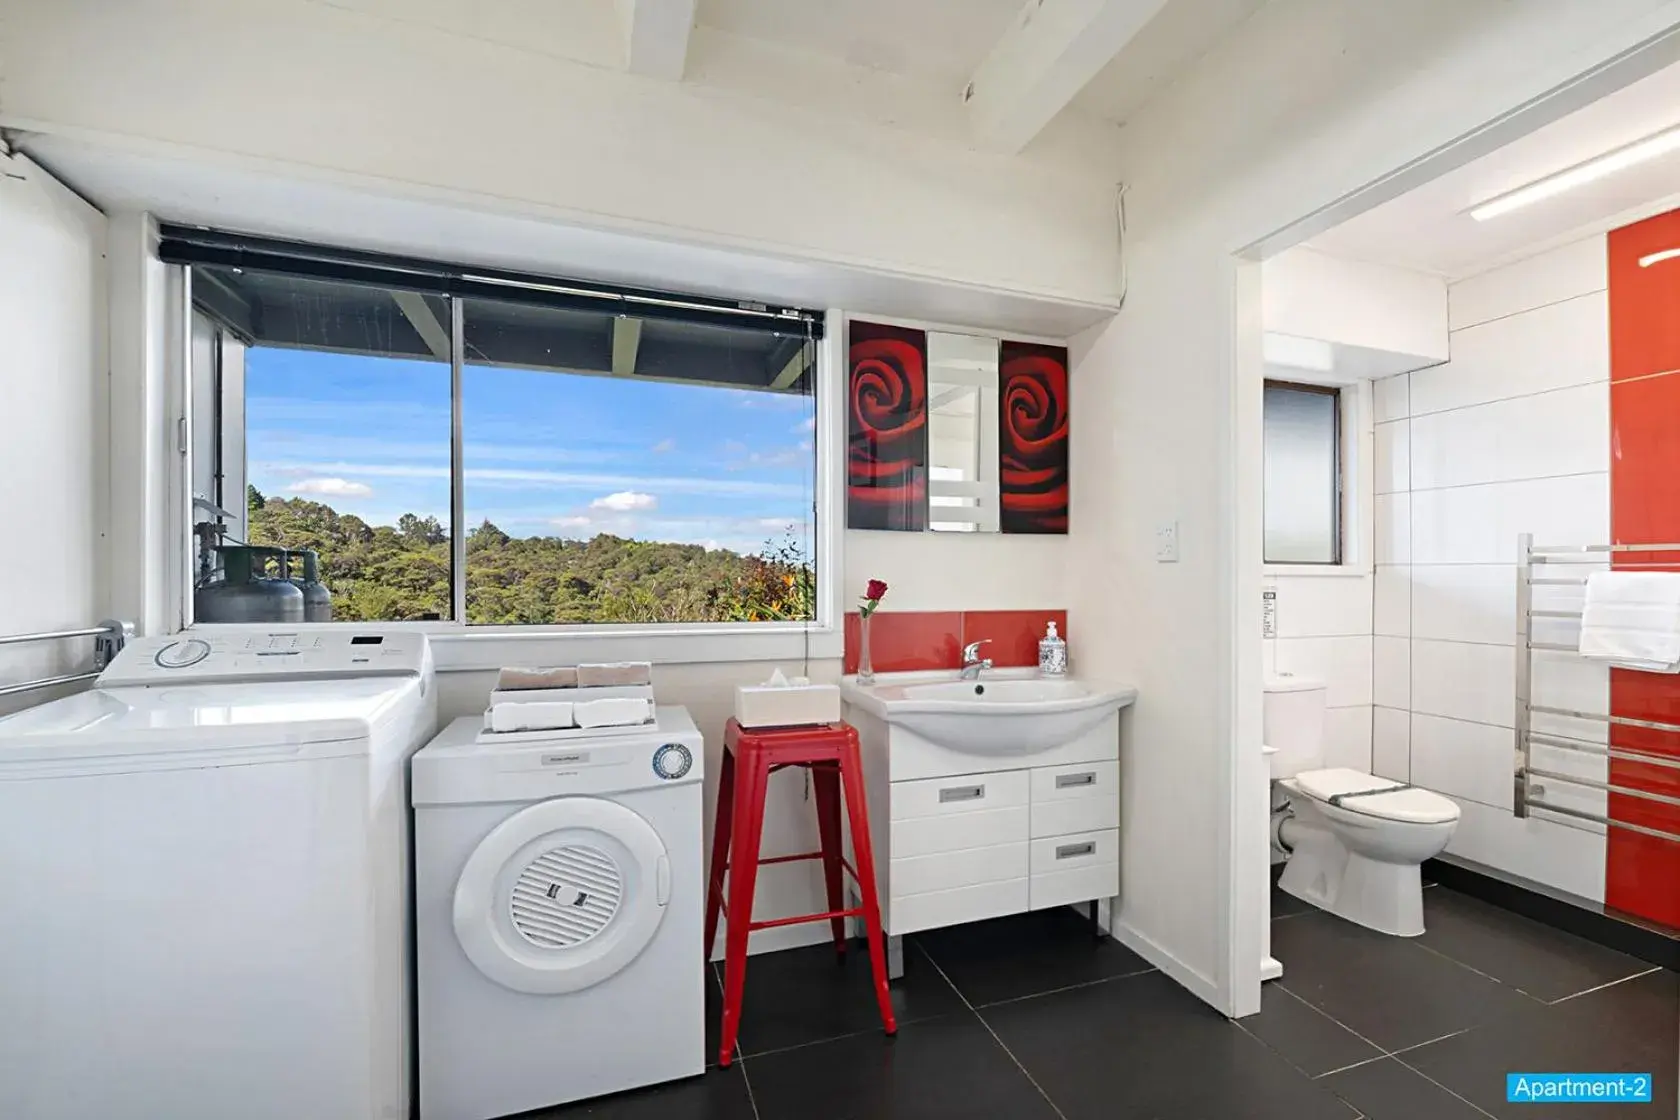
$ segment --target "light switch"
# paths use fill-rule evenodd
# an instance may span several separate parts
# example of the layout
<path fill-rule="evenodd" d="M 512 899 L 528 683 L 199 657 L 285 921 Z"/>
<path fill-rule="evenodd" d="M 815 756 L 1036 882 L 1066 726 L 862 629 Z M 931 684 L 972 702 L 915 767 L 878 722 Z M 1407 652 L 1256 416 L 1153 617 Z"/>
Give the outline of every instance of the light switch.
<path fill-rule="evenodd" d="M 1161 524 L 1156 531 L 1156 561 L 1162 563 L 1176 563 L 1179 559 L 1178 523 L 1174 521 Z"/>

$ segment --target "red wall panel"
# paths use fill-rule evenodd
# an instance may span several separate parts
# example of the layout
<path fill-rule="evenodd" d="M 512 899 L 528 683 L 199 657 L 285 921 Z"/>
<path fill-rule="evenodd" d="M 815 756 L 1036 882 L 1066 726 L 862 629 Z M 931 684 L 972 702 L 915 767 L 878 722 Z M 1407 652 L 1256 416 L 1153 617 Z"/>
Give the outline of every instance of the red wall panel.
<path fill-rule="evenodd" d="M 981 652 L 999 667 L 1037 667 L 1037 644 L 1049 621 L 1054 621 L 1064 639 L 1067 633 L 1067 611 L 1061 610 L 936 612 L 878 610 L 871 618 L 871 662 L 876 673 L 959 668 L 961 647 L 968 642 L 990 639 Z M 849 612 L 845 619 L 844 673 L 855 674 L 859 655 L 860 625 L 858 612 Z"/>
<path fill-rule="evenodd" d="M 1641 266 L 1640 259 L 1680 245 L 1680 210 L 1613 231 L 1608 237 L 1611 358 L 1611 530 L 1614 543 L 1648 544 L 1680 541 L 1680 371 L 1680 257 Z M 1671 926 L 1680 927 L 1680 844 L 1614 827 L 1607 835 L 1606 905 Z M 1680 677 L 1616 669 L 1611 672 L 1611 713 L 1620 717 L 1680 724 Z M 1680 807 L 1633 796 L 1611 794 L 1608 804 L 1612 820 L 1680 834 Z M 1670 797 L 1680 795 L 1680 769 L 1612 759 L 1611 784 Z M 1659 756 L 1680 758 L 1680 734 L 1613 725 L 1612 745 Z M 1680 556 L 1645 553 L 1618 556 L 1622 562 L 1680 561 Z"/>

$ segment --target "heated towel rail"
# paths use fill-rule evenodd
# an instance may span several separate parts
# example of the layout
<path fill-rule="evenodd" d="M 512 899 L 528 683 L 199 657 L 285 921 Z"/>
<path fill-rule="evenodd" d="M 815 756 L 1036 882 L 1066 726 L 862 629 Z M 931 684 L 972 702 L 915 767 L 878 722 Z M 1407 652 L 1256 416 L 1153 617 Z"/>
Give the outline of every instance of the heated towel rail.
<path fill-rule="evenodd" d="M 1531 752 L 1534 745 L 1591 756 L 1680 770 L 1680 754 L 1666 756 L 1582 739 L 1552 731 L 1536 731 L 1532 725 L 1534 715 L 1561 717 L 1613 726 L 1635 727 L 1680 735 L 1680 725 L 1534 704 L 1531 696 L 1534 651 L 1578 653 L 1577 645 L 1534 640 L 1534 619 L 1581 619 L 1580 610 L 1534 609 L 1534 586 L 1584 586 L 1588 575 L 1580 570 L 1625 555 L 1665 553 L 1680 554 L 1680 544 L 1535 546 L 1531 534 L 1519 535 L 1519 562 L 1517 580 L 1517 655 L 1516 659 L 1514 816 L 1525 819 L 1538 810 L 1576 828 L 1597 824 L 1680 843 L 1679 834 L 1547 802 L 1544 787 L 1533 784 L 1533 779 L 1567 784 L 1680 808 L 1680 798 L 1532 766 Z M 1617 561 L 1616 570 L 1642 567 L 1673 571 L 1680 567 L 1673 559 L 1651 562 Z"/>
<path fill-rule="evenodd" d="M 0 697 L 93 680 L 134 634 L 132 623 L 113 620 L 106 620 L 93 627 L 5 636 L 0 636 L 0 646 L 57 641 L 91 637 L 95 639 L 95 646 L 92 671 L 59 675 L 0 686 Z"/>

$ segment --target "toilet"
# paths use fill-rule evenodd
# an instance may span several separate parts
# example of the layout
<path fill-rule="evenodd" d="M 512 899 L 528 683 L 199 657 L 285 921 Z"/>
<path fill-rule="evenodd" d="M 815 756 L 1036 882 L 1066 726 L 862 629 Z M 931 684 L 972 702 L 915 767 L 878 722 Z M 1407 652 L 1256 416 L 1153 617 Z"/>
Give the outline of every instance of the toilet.
<path fill-rule="evenodd" d="M 1352 769 L 1324 767 L 1325 683 L 1300 676 L 1276 675 L 1265 683 L 1264 734 L 1274 781 L 1273 844 L 1289 858 L 1278 885 L 1288 894 L 1350 921 L 1382 933 L 1410 937 L 1424 933 L 1420 864 L 1445 849 L 1460 817 L 1457 804 L 1433 792 Z"/>

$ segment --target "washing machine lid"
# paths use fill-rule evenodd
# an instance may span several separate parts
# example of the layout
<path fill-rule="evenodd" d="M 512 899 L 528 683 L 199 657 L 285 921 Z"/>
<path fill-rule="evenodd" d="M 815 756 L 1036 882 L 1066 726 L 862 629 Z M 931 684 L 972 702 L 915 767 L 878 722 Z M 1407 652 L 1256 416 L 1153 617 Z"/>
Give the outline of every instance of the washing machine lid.
<path fill-rule="evenodd" d="M 1295 785 L 1310 797 L 1349 812 L 1386 820 L 1413 823 L 1446 823 L 1459 819 L 1459 807 L 1447 798 L 1428 790 L 1350 769 L 1332 768 L 1301 773 L 1295 777 Z"/>
<path fill-rule="evenodd" d="M 127 769 L 228 765 L 244 755 L 308 758 L 367 753 L 371 725 L 393 706 L 418 693 L 417 679 L 387 678 L 317 682 L 279 682 L 257 685 L 188 685 L 142 688 L 95 689 L 0 718 L 0 777 L 17 766 L 30 770 L 49 764 L 58 773 L 73 773 L 84 763 L 90 773 L 118 764 Z"/>

